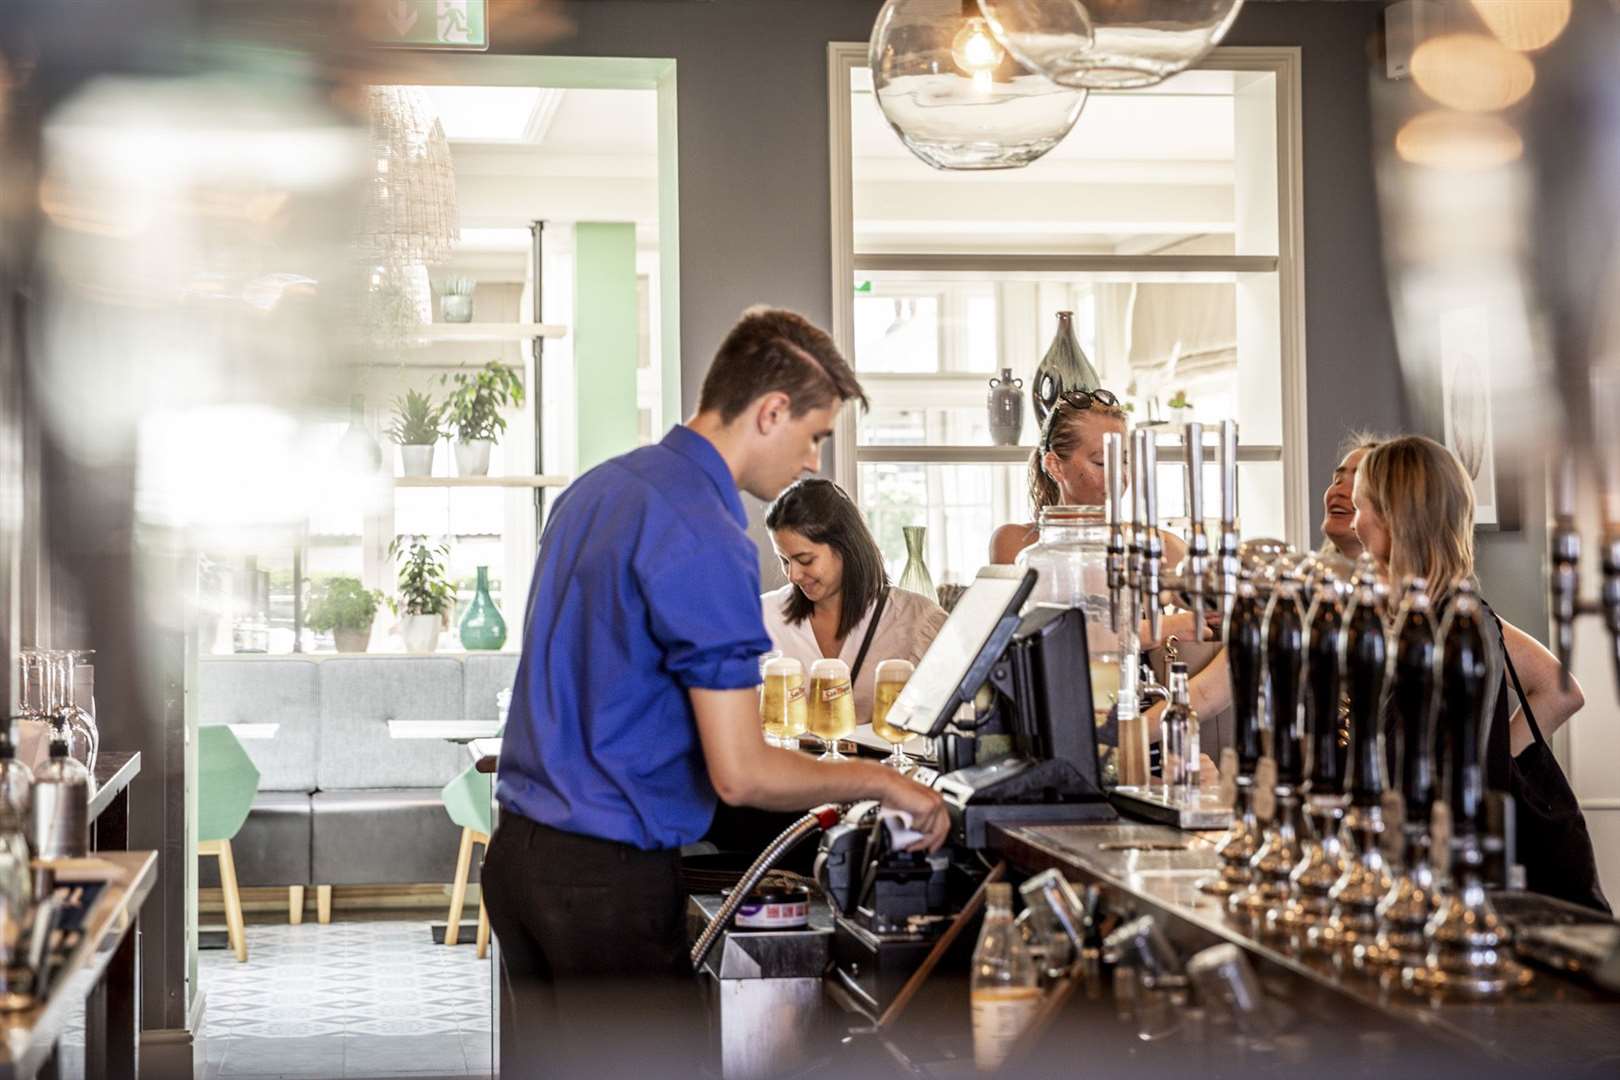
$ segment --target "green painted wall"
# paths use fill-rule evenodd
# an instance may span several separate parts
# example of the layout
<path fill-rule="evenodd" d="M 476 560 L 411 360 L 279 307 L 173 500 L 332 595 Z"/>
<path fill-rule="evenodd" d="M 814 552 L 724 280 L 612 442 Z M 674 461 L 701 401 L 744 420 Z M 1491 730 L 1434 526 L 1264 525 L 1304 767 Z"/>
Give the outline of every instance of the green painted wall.
<path fill-rule="evenodd" d="M 638 330 L 635 225 L 628 223 L 579 223 L 575 228 L 575 311 L 573 325 L 577 405 L 578 465 L 580 473 L 637 445 L 637 377 Z"/>

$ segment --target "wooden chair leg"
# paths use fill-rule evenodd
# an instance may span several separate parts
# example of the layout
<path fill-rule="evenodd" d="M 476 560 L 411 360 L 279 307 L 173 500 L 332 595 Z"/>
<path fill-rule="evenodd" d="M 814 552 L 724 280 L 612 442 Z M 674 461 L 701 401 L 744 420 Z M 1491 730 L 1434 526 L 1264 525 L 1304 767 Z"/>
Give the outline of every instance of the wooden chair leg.
<path fill-rule="evenodd" d="M 243 914 L 230 840 L 222 840 L 217 843 L 221 883 L 223 892 L 229 939 L 238 961 L 246 963 L 248 955 Z"/>
<path fill-rule="evenodd" d="M 322 925 L 329 924 L 331 920 L 332 894 L 332 885 L 317 885 L 317 922 Z"/>
<path fill-rule="evenodd" d="M 289 896 L 289 924 L 294 925 L 300 925 L 303 919 L 305 896 L 305 887 L 301 885 L 289 886 L 288 892 Z"/>
<path fill-rule="evenodd" d="M 490 930 L 486 907 L 481 897 L 479 907 L 479 916 L 476 937 L 476 955 L 478 959 L 484 959 L 487 954 Z"/>
<path fill-rule="evenodd" d="M 461 836 L 444 941 L 446 945 L 452 946 L 457 944 L 461 917 L 463 912 L 475 834 L 473 829 L 464 827 Z"/>

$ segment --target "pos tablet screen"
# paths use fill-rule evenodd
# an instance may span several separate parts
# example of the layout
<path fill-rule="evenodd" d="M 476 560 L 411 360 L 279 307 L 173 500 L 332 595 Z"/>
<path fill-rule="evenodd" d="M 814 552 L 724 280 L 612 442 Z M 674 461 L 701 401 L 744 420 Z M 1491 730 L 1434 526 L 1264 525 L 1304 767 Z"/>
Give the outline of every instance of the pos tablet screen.
<path fill-rule="evenodd" d="M 970 587 L 964 592 L 897 699 L 889 715 L 889 722 L 921 736 L 939 735 L 952 720 L 963 703 L 971 702 L 1019 625 L 1021 610 L 1033 588 L 1037 572 L 1020 567 L 988 566 L 981 569 Z"/>

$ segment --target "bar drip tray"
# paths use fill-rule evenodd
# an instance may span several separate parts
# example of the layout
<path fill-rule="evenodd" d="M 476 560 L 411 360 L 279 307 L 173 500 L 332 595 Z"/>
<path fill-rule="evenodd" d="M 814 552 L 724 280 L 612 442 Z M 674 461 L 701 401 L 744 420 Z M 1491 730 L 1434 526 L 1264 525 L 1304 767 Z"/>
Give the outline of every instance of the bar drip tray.
<path fill-rule="evenodd" d="M 1232 818 L 1232 804 L 1222 801 L 1214 791 L 1201 791 L 1192 798 L 1171 798 L 1162 787 L 1118 786 L 1109 792 L 1110 801 L 1123 815 L 1187 831 L 1206 831 L 1223 830 L 1230 827 Z"/>
<path fill-rule="evenodd" d="M 1543 895 L 1519 891 L 1491 892 L 1491 902 L 1497 913 L 1513 930 L 1515 951 L 1525 958 L 1556 970 L 1584 977 L 1609 990 L 1620 991 L 1620 924 L 1600 912 Z"/>

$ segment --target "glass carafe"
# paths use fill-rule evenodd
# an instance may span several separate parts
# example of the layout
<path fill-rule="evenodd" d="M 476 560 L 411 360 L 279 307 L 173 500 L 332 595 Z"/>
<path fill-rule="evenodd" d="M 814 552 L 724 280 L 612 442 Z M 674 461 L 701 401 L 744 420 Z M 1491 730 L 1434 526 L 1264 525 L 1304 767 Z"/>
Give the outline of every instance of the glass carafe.
<path fill-rule="evenodd" d="M 87 771 L 93 773 L 99 746 L 99 733 L 93 718 L 89 712 L 78 704 L 75 694 L 77 664 L 80 657 L 92 654 L 88 651 L 57 651 L 46 653 L 50 681 L 53 688 L 51 716 L 59 729 L 64 731 L 70 757 L 84 765 Z"/>
<path fill-rule="evenodd" d="M 1048 506 L 1041 510 L 1038 541 L 1018 555 L 1017 564 L 1037 570 L 1037 580 L 1029 601 L 1079 608 L 1084 610 L 1094 717 L 1099 729 L 1099 759 L 1105 783 L 1146 783 L 1146 751 L 1137 706 L 1135 636 L 1113 630 L 1106 570 L 1108 530 L 1102 506 Z M 1122 758 L 1116 747 L 1123 745 L 1129 747 Z M 1125 619 L 1120 629 L 1128 630 Z"/>

